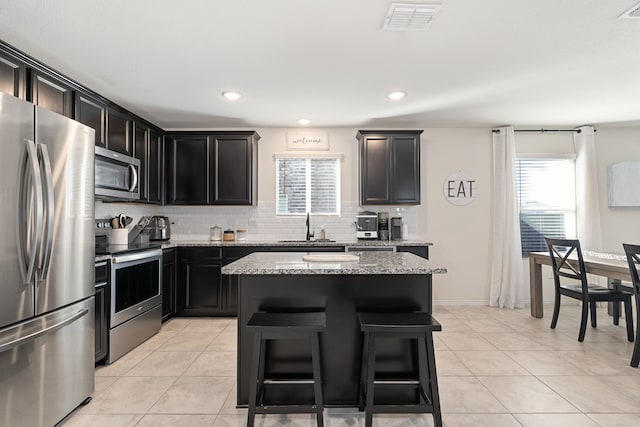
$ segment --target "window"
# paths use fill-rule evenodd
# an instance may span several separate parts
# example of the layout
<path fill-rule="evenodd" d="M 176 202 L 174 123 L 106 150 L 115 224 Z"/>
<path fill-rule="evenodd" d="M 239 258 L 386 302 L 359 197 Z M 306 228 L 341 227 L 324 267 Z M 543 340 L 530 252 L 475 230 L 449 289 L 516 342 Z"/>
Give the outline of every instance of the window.
<path fill-rule="evenodd" d="M 308 213 L 316 214 L 335 215 L 339 214 L 340 198 L 339 188 L 340 182 L 340 159 L 336 157 L 283 157 L 276 158 L 276 214 L 282 215 L 293 214 L 304 214 Z"/>
<path fill-rule="evenodd" d="M 560 238 L 574 238 L 576 233 L 575 169 L 575 159 L 541 158 L 516 159 L 516 180 L 520 222 L 520 230 L 522 250 L 522 255 L 527 256 L 529 252 L 542 251 L 549 251 L 543 238 L 547 237 Z"/>

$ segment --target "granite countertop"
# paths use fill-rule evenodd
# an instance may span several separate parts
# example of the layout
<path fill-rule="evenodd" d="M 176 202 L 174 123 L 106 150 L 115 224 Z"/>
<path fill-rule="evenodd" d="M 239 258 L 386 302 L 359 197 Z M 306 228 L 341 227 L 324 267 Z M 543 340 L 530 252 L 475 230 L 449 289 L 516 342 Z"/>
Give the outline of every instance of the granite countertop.
<path fill-rule="evenodd" d="M 166 248 L 184 246 L 205 246 L 216 247 L 239 246 L 268 246 L 272 247 L 283 246 L 283 247 L 300 246 L 431 246 L 433 243 L 420 240 L 398 240 L 382 241 L 373 239 L 371 240 L 349 240 L 327 241 L 313 240 L 315 241 L 295 240 L 261 240 L 257 239 L 253 240 L 236 241 L 218 241 L 181 239 L 177 238 L 163 243 L 162 247 Z"/>
<path fill-rule="evenodd" d="M 339 275 L 378 274 L 390 275 L 399 274 L 442 274 L 447 272 L 446 268 L 440 266 L 430 261 L 410 253 L 400 252 L 363 252 L 359 254 L 359 261 L 316 262 L 303 260 L 304 253 L 276 252 L 262 252 L 251 254 L 223 267 L 222 274 L 229 275 L 316 275 L 335 274 Z M 323 253 L 330 256 L 335 253 Z"/>

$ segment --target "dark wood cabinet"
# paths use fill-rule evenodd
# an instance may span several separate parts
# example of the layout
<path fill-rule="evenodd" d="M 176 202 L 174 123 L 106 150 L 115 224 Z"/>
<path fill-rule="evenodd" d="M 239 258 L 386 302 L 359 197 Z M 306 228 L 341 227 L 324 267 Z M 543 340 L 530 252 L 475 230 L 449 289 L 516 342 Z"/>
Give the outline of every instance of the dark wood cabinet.
<path fill-rule="evenodd" d="M 166 180 L 166 200 L 168 204 L 191 205 L 206 205 L 208 189 L 207 179 L 208 167 L 208 137 L 204 135 L 174 135 L 169 137 L 165 154 L 167 159 Z"/>
<path fill-rule="evenodd" d="M 357 135 L 360 145 L 359 149 L 360 177 L 360 205 L 415 205 L 420 204 L 420 135 L 423 131 L 366 131 L 360 130 Z"/>
<path fill-rule="evenodd" d="M 29 100 L 34 104 L 67 117 L 73 118 L 74 111 L 73 107 L 74 91 L 62 82 L 35 69 L 31 69 L 31 83 Z"/>
<path fill-rule="evenodd" d="M 216 134 L 210 135 L 210 148 L 209 152 L 210 158 L 209 189 L 210 187 L 209 203 L 216 205 L 252 205 L 257 200 L 257 168 L 253 168 L 257 163 L 257 150 L 256 143 L 259 137 L 256 132 Z"/>
<path fill-rule="evenodd" d="M 162 320 L 163 322 L 169 319 L 176 313 L 176 249 L 171 248 L 163 250 L 162 265 Z"/>
<path fill-rule="evenodd" d="M 222 248 L 205 248 L 189 247 L 181 249 L 180 266 L 180 279 L 178 283 L 177 314 L 185 316 L 203 316 L 220 315 L 224 306 L 222 291 L 221 273 L 222 263 Z"/>
<path fill-rule="evenodd" d="M 95 145 L 99 146 L 106 147 L 105 129 L 106 119 L 106 104 L 90 96 L 80 92 L 76 92 L 75 109 L 75 120 L 88 126 L 95 130 Z"/>
<path fill-rule="evenodd" d="M 251 205 L 257 202 L 257 142 L 260 136 L 255 132 L 200 133 L 196 132 L 167 135 L 165 156 L 167 161 L 166 184 L 166 200 L 167 204 L 190 205 Z"/>
<path fill-rule="evenodd" d="M 109 297 L 109 265 L 107 261 L 102 261 L 95 264 L 95 354 L 95 362 L 97 363 L 106 357 L 108 349 L 108 329 Z"/>
<path fill-rule="evenodd" d="M 396 246 L 396 251 L 399 252 L 409 252 L 426 259 L 429 259 L 429 246 Z"/>
<path fill-rule="evenodd" d="M 147 169 L 147 201 L 151 203 L 161 204 L 163 202 L 162 193 L 162 187 L 164 174 L 163 167 L 163 158 L 164 134 L 161 132 L 150 128 L 149 135 Z"/>
<path fill-rule="evenodd" d="M 238 276 L 222 275 L 222 292 L 225 306 L 223 307 L 222 311 L 224 315 L 237 316 L 238 308 Z M 236 247 L 227 247 L 223 248 L 223 266 L 224 266 L 254 252 L 267 252 L 271 249 L 266 246 L 238 246 Z"/>
<path fill-rule="evenodd" d="M 127 155 L 133 156 L 132 131 L 132 117 L 127 113 L 111 107 L 107 107 L 106 126 L 106 144 L 108 149 Z"/>
<path fill-rule="evenodd" d="M 139 171 L 140 202 L 155 203 L 161 203 L 162 165 L 162 147 L 163 137 L 162 133 L 139 121 L 134 121 L 134 130 L 133 134 L 134 138 L 134 157 L 140 160 L 141 163 Z"/>
<path fill-rule="evenodd" d="M 26 65 L 23 62 L 19 61 L 11 56 L 0 52 L 0 92 L 2 92 L 18 98 L 24 99 L 25 95 Z"/>

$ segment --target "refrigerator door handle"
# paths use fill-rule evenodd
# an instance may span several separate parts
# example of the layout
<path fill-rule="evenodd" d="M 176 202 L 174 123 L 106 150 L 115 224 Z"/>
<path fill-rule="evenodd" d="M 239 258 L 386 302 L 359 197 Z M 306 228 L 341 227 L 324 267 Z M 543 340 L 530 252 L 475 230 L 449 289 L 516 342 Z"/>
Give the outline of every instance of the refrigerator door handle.
<path fill-rule="evenodd" d="M 27 285 L 32 283 L 40 248 L 43 224 L 43 208 L 42 203 L 43 197 L 42 180 L 34 141 L 25 140 L 25 149 L 22 153 L 19 165 L 19 178 L 17 212 L 17 228 L 16 226 L 19 267 L 23 284 Z M 28 165 L 32 171 L 28 172 Z M 31 228 L 33 221 L 33 230 Z"/>
<path fill-rule="evenodd" d="M 84 308 L 54 324 L 42 329 L 33 332 L 29 331 L 25 335 L 8 342 L 0 342 L 0 353 L 7 351 L 37 339 L 42 336 L 56 331 L 82 317 L 90 311 L 86 308 Z"/>
<path fill-rule="evenodd" d="M 131 180 L 131 185 L 129 189 L 129 191 L 134 191 L 138 183 L 138 174 L 135 165 L 131 164 L 127 166 L 130 168 L 131 172 L 132 179 Z"/>
<path fill-rule="evenodd" d="M 45 190 L 44 188 L 45 212 L 46 217 L 45 224 L 44 239 L 43 243 L 44 247 L 44 253 L 40 260 L 40 280 L 44 280 L 48 273 L 51 257 L 53 238 L 54 214 L 55 210 L 53 184 L 51 165 L 47 147 L 41 143 L 37 144 L 39 159 L 42 163 L 42 167 L 44 171 L 44 176 Z"/>

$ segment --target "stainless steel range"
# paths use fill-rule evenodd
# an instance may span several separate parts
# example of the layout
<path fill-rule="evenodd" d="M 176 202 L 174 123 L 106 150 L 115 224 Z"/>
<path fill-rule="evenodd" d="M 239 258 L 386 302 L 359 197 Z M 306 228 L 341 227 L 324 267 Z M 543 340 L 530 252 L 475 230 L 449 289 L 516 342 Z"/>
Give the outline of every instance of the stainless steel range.
<path fill-rule="evenodd" d="M 159 331 L 161 326 L 162 308 L 161 285 L 162 249 L 151 249 L 112 255 L 111 268 L 109 335 L 109 347 L 106 362 L 111 363 L 116 360 Z"/>
<path fill-rule="evenodd" d="M 106 360 L 108 364 L 113 362 L 158 332 L 161 326 L 162 308 L 161 281 L 162 251 L 158 243 L 142 243 L 138 240 L 124 248 L 120 245 L 108 245 L 108 238 L 109 232 L 103 223 L 109 220 L 96 221 L 96 255 L 110 255 L 110 280 L 108 304 L 109 317 L 108 322 L 108 350 Z"/>

